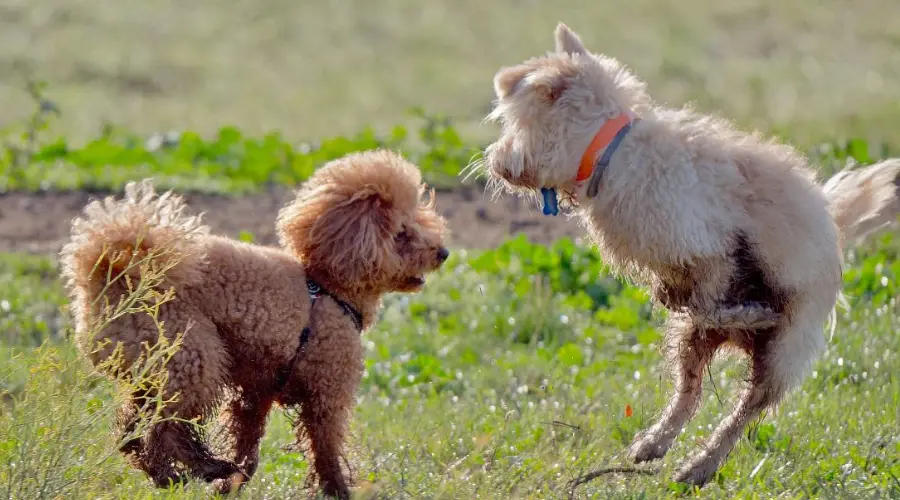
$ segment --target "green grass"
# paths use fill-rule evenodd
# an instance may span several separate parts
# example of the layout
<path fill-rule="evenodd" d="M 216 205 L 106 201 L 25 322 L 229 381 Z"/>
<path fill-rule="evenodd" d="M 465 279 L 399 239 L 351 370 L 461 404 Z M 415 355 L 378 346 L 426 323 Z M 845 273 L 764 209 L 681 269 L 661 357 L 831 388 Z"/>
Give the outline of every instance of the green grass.
<path fill-rule="evenodd" d="M 20 190 L 117 190 L 130 180 L 152 177 L 160 188 L 226 194 L 244 194 L 262 189 L 271 184 L 294 185 L 307 179 L 315 169 L 327 162 L 353 152 L 379 148 L 390 148 L 401 152 L 421 169 L 425 181 L 436 187 L 451 187 L 459 184 L 459 172 L 480 153 L 478 147 L 464 143 L 449 118 L 417 112 L 418 119 L 414 130 L 398 125 L 388 135 L 378 135 L 370 127 L 350 137 L 337 136 L 310 143 L 292 144 L 276 132 L 260 137 L 249 136 L 236 127 L 224 127 L 208 138 L 191 131 L 144 138 L 125 128 L 108 126 L 99 136 L 83 144 L 72 144 L 69 138 L 57 135 L 57 106 L 46 98 L 41 90 L 34 90 L 32 115 L 0 132 L 0 192 Z"/>
<path fill-rule="evenodd" d="M 603 266 L 596 254 L 564 240 L 547 249 L 516 239 L 493 251 L 475 254 L 458 251 L 419 295 L 389 297 L 379 325 L 364 337 L 367 369 L 353 421 L 350 457 L 361 492 L 391 498 L 565 498 L 567 481 L 594 468 L 626 464 L 622 453 L 632 436 L 659 412 L 671 387 L 662 371 L 656 315 L 641 291 L 611 279 L 596 279 Z M 749 430 L 713 483 L 699 493 L 704 498 L 884 498 L 900 496 L 900 338 L 897 334 L 898 242 L 889 234 L 852 254 L 844 288 L 853 308 L 840 313 L 837 333 L 809 379 L 777 411 Z M 10 497 L 11 477 L 31 477 L 35 487 L 66 498 L 206 498 L 208 492 L 200 483 L 170 491 L 153 490 L 112 451 L 111 383 L 90 374 L 64 337 L 66 314 L 56 313 L 65 302 L 50 259 L 11 254 L 0 256 L 0 294 L 5 334 L 0 345 L 5 358 L 0 374 L 5 403 L 0 404 L 0 497 Z M 675 464 L 703 439 L 727 409 L 744 372 L 737 359 L 717 361 L 712 369 L 716 390 L 708 383 L 704 407 L 665 460 L 659 476 L 603 476 L 577 489 L 581 498 L 677 498 L 686 492 L 669 481 Z M 276 410 L 264 440 L 260 470 L 247 489 L 246 498 L 284 498 L 298 494 L 308 467 L 301 454 L 280 449 L 291 440 L 287 419 Z M 625 415 L 626 404 L 635 408 L 632 418 Z"/>
<path fill-rule="evenodd" d="M 83 144 L 73 144 L 70 138 L 59 135 L 57 106 L 39 89 L 32 95 L 32 113 L 29 118 L 13 124 L 0 132 L 0 191 L 77 190 L 119 190 L 130 180 L 152 177 L 160 188 L 237 195 L 258 191 L 272 185 L 293 186 L 307 179 L 315 169 L 327 162 L 353 152 L 382 147 L 399 151 L 419 167 L 426 182 L 439 188 L 459 186 L 461 171 L 482 153 L 483 145 L 464 140 L 454 122 L 449 117 L 416 111 L 417 120 L 411 128 L 396 124 L 389 134 L 379 134 L 369 127 L 350 137 L 337 136 L 310 143 L 292 143 L 276 131 L 257 138 L 236 127 L 224 127 L 208 137 L 192 131 L 143 138 L 130 129 L 109 126 L 98 136 Z M 894 154 L 888 143 L 871 142 L 863 138 L 852 138 L 818 143 L 805 152 L 823 179 L 852 161 L 865 164 Z"/>
<path fill-rule="evenodd" d="M 20 83 L 30 75 L 47 81 L 65 110 L 63 134 L 82 140 L 90 139 L 105 122 L 133 124 L 138 133 L 186 129 L 209 135 L 225 125 L 239 124 L 254 136 L 278 129 L 293 141 L 352 134 L 369 124 L 384 133 L 405 119 L 405 110 L 428 102 L 434 112 L 451 114 L 468 138 L 486 138 L 494 129 L 479 124 L 492 98 L 491 78 L 501 65 L 511 65 L 552 48 L 552 29 L 562 20 L 581 34 L 590 48 L 619 57 L 649 82 L 652 93 L 661 101 L 678 104 L 694 100 L 702 110 L 722 113 L 745 126 L 771 131 L 790 131 L 791 138 L 808 145 L 827 138 L 857 135 L 897 143 L 900 88 L 894 84 L 900 77 L 900 21 L 895 0 L 817 1 L 728 0 L 719 2 L 639 0 L 595 2 L 580 1 L 464 0 L 305 1 L 261 0 L 177 2 L 31 0 L 0 5 L 0 74 L 9 75 L 0 82 L 3 120 L 16 120 L 30 111 Z"/>
<path fill-rule="evenodd" d="M 0 5 L 0 70 L 6 75 L 43 79 L 50 87 L 31 97 L 14 77 L 1 81 L 0 190 L 116 190 L 130 180 L 152 175 L 160 186 L 236 195 L 304 181 L 321 163 L 353 151 L 383 146 L 401 150 L 417 163 L 430 183 L 448 186 L 494 131 L 478 124 L 489 107 L 493 72 L 550 48 L 556 20 L 566 21 L 591 48 L 618 56 L 646 79 L 658 100 L 679 104 L 685 100 L 805 146 L 823 177 L 852 159 L 864 163 L 893 154 L 884 144 L 900 144 L 900 61 L 900 22 L 893 0 L 798 2 L 729 1 L 535 2 L 514 1 L 242 2 L 63 3 L 57 0 Z M 644 292 L 605 276 L 597 253 L 564 240 L 547 249 L 518 239 L 488 253 L 457 252 L 420 295 L 389 297 L 380 324 L 365 336 L 367 369 L 353 421 L 350 456 L 363 498 L 565 498 L 567 481 L 594 468 L 625 465 L 624 448 L 661 411 L 672 384 L 663 376 L 658 311 L 652 311 Z M 809 379 L 775 412 L 749 430 L 713 483 L 698 494 L 707 498 L 900 498 L 900 368 L 898 240 L 890 235 L 852 253 L 844 278 L 851 309 L 840 313 L 837 333 Z M 73 349 L 55 262 L 43 256 L 0 255 L 0 498 L 207 498 L 209 492 L 200 483 L 170 491 L 154 490 L 115 453 L 113 383 L 92 374 Z M 606 475 L 578 488 L 580 498 L 653 498 L 692 495 L 669 481 L 676 464 L 702 442 L 729 407 L 745 372 L 740 359 L 717 360 L 702 409 L 655 475 Z M 286 417 L 276 411 L 264 439 L 261 468 L 246 490 L 245 498 L 285 498 L 299 495 L 308 466 L 302 455 L 281 449 L 291 435 Z M 178 141 L 147 141 L 148 133 L 179 130 Z M 437 115 L 407 114 L 408 107 L 425 102 Z"/>

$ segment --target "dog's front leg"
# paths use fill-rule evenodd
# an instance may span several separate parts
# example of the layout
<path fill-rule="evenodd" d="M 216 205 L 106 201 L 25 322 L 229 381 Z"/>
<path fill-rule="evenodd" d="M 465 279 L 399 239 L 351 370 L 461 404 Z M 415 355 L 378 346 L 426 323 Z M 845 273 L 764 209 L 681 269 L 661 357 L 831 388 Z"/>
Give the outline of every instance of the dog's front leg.
<path fill-rule="evenodd" d="M 296 432 L 299 440 L 306 438 L 308 442 L 308 452 L 312 455 L 314 476 L 318 479 L 319 487 L 326 496 L 344 499 L 350 498 L 349 486 L 344 476 L 340 463 L 347 424 L 349 417 L 348 410 L 340 405 L 334 404 L 326 399 L 312 398 L 302 402 L 300 414 L 301 421 Z"/>
<path fill-rule="evenodd" d="M 325 495 L 345 499 L 350 498 L 350 490 L 341 465 L 342 451 L 364 366 L 362 360 L 362 348 L 358 333 L 351 327 L 329 329 L 324 322 L 313 326 L 309 342 L 294 378 L 301 389 L 300 394 L 300 417 L 296 431 L 298 441 L 308 441 L 307 451 L 312 457 L 314 477 L 318 478 L 319 487 Z M 351 323 L 341 315 L 342 323 Z"/>
<path fill-rule="evenodd" d="M 627 454 L 637 463 L 658 459 L 663 457 L 685 425 L 700 405 L 703 373 L 707 368 L 715 352 L 726 338 L 721 332 L 703 330 L 695 326 L 689 317 L 682 315 L 672 315 L 667 322 L 666 343 L 667 358 L 675 378 L 675 391 L 659 420 L 653 425 L 636 435 Z"/>

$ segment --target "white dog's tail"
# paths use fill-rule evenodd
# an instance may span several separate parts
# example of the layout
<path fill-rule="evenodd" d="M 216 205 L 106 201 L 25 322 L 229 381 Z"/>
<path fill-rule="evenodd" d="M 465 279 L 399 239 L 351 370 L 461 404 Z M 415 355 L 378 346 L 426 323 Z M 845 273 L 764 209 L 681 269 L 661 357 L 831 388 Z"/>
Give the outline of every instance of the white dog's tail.
<path fill-rule="evenodd" d="M 832 177 L 824 184 L 823 189 L 830 204 L 830 211 L 840 231 L 842 246 L 852 241 L 861 239 L 896 222 L 900 211 L 900 159 L 892 159 L 855 170 L 843 170 Z"/>
<path fill-rule="evenodd" d="M 126 184 L 124 199 L 118 200 L 112 197 L 91 202 L 84 209 L 83 215 L 72 222 L 70 241 L 60 251 L 61 273 L 70 291 L 88 295 L 89 300 L 95 298 L 110 280 L 126 276 L 133 280 L 140 280 L 142 273 L 152 269 L 162 275 L 162 286 L 178 286 L 196 283 L 201 279 L 205 252 L 201 240 L 210 230 L 202 224 L 199 216 L 184 215 L 185 204 L 180 197 L 170 192 L 157 196 L 151 180 Z"/>

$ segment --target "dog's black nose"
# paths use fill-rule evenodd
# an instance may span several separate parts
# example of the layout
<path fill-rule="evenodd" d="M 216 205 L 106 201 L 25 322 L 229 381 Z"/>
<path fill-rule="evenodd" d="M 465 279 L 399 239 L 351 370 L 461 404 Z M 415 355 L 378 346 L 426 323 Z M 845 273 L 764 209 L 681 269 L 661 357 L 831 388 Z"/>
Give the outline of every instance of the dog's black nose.
<path fill-rule="evenodd" d="M 442 262 L 444 262 L 449 256 L 450 251 L 446 248 L 442 247 L 438 250 L 438 259 Z"/>

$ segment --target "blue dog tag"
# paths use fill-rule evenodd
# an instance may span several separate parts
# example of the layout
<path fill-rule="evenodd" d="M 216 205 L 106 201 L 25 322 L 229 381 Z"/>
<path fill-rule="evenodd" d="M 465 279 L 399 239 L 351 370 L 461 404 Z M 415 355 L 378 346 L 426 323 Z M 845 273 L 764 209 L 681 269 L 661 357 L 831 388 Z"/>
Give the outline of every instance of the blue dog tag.
<path fill-rule="evenodd" d="M 557 196 L 555 188 L 541 188 L 541 192 L 543 196 L 544 203 L 543 210 L 543 215 L 551 215 L 555 216 L 558 215 L 558 204 Z"/>

